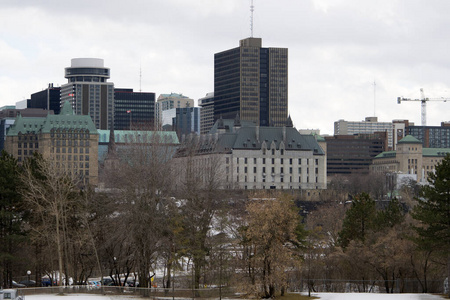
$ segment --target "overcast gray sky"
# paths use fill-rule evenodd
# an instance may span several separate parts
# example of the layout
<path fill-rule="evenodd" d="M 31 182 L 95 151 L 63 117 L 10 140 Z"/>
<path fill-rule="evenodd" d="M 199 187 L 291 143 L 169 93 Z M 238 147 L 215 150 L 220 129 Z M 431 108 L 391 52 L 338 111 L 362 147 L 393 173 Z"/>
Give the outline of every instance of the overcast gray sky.
<path fill-rule="evenodd" d="M 320 129 L 322 134 L 333 134 L 333 122 L 342 119 L 357 122 L 375 114 L 381 122 L 395 119 L 407 119 L 421 125 L 421 109 L 419 101 L 397 104 L 396 97 L 420 98 L 420 88 L 424 88 L 426 97 L 450 97 L 450 38 L 450 0 L 384 0 L 372 1 L 350 0 L 254 0 L 254 36 L 263 38 L 263 47 L 284 47 L 289 49 L 289 110 L 296 128 Z M 14 104 L 47 87 L 48 83 L 65 84 L 64 68 L 70 66 L 71 58 L 84 57 L 102 58 L 111 70 L 111 81 L 118 87 L 157 93 L 181 93 L 196 100 L 213 91 L 213 69 L 214 53 L 239 46 L 239 40 L 250 36 L 250 0 L 81 0 L 73 1 L 51 0 L 0 0 L 0 106 Z M 450 102 L 436 102 L 427 104 L 427 125 L 439 125 L 441 121 L 449 121 Z"/>

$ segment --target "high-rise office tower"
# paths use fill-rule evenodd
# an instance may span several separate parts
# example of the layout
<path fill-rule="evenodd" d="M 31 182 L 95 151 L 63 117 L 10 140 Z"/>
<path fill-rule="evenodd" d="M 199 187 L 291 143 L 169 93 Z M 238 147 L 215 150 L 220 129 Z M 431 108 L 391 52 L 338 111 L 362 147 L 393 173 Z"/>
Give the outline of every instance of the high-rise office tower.
<path fill-rule="evenodd" d="M 156 130 L 161 130 L 165 124 L 163 124 L 162 113 L 163 111 L 176 108 L 194 107 L 194 100 L 188 97 L 181 94 L 173 93 L 168 94 L 161 94 L 158 98 L 155 104 L 155 126 Z"/>
<path fill-rule="evenodd" d="M 50 83 L 47 89 L 35 93 L 31 95 L 31 99 L 29 102 L 28 108 L 39 108 L 47 110 L 53 110 L 55 114 L 59 114 L 60 110 L 60 93 L 61 87 L 54 87 L 52 82 Z"/>
<path fill-rule="evenodd" d="M 113 119 L 114 107 L 114 84 L 106 81 L 110 78 L 110 69 L 104 67 L 104 63 L 103 59 L 91 58 L 75 58 L 71 60 L 71 67 L 65 68 L 65 76 L 68 80 L 67 84 L 61 86 L 61 105 L 69 100 L 76 115 L 90 115 L 97 129 L 108 129 Z"/>
<path fill-rule="evenodd" d="M 144 129 L 149 130 L 154 128 L 155 106 L 155 93 L 147 92 L 134 92 L 133 89 L 117 89 L 116 87 L 114 101 L 115 106 L 114 111 L 114 129 L 117 130 Z"/>
<path fill-rule="evenodd" d="M 288 115 L 288 48 L 262 48 L 262 38 L 251 37 L 240 41 L 239 47 L 228 50 L 215 54 L 214 61 L 214 119 L 234 119 L 238 113 L 241 120 L 252 121 L 261 126 L 285 126 Z"/>
<path fill-rule="evenodd" d="M 214 94 L 213 92 L 211 93 L 207 93 L 205 97 L 198 99 L 198 104 L 201 108 L 200 115 L 200 133 L 203 134 L 207 134 L 214 124 Z"/>

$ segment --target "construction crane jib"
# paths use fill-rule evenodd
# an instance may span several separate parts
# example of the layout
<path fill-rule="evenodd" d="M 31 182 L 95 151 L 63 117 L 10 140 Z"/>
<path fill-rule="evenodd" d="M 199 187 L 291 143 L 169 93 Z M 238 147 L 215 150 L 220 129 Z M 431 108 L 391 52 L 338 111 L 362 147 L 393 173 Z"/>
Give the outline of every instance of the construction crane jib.
<path fill-rule="evenodd" d="M 443 98 L 445 97 L 437 98 L 426 98 L 424 94 L 423 88 L 420 89 L 422 99 L 414 99 L 399 97 L 397 98 L 397 102 L 399 105 L 403 101 L 420 101 L 421 103 L 421 120 L 422 126 L 426 126 L 426 103 L 429 101 L 444 101 L 442 102 L 450 101 L 450 98 Z"/>

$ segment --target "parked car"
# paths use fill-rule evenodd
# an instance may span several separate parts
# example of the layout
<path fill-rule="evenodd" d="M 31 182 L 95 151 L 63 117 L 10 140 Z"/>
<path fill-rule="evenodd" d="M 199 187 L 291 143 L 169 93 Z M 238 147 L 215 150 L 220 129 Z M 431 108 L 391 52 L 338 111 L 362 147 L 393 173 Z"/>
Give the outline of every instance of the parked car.
<path fill-rule="evenodd" d="M 27 287 L 35 287 L 36 285 L 36 281 L 32 280 L 22 280 L 24 281 L 20 281 L 19 283 L 25 285 Z"/>
<path fill-rule="evenodd" d="M 17 282 L 13 280 L 12 283 L 12 287 L 19 288 L 27 287 L 23 284 L 19 283 L 17 283 Z"/>
<path fill-rule="evenodd" d="M 56 286 L 57 284 L 58 283 L 54 280 L 53 279 L 53 284 L 51 280 L 48 276 L 45 276 L 41 278 L 41 286 L 45 287 L 52 286 Z"/>

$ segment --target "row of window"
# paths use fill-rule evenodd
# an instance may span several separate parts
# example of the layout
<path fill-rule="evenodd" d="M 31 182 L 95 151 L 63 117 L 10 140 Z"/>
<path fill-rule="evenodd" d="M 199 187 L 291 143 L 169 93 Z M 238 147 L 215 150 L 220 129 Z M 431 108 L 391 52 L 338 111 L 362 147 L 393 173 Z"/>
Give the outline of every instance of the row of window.
<path fill-rule="evenodd" d="M 242 182 L 258 182 L 256 176 L 253 176 L 253 181 L 250 181 L 251 177 L 245 176 L 244 177 L 244 181 Z M 313 183 L 309 180 L 313 178 L 314 177 L 306 177 L 306 179 L 305 183 Z M 289 176 L 289 180 L 285 182 L 289 182 L 291 183 L 295 182 L 292 180 L 294 180 L 293 176 Z M 269 179 L 267 182 L 276 182 L 275 177 L 272 176 L 270 181 Z M 285 181 L 283 176 L 281 176 L 279 182 L 283 183 Z M 318 183 L 320 181 L 316 175 L 314 183 Z M 238 176 L 236 176 L 236 182 L 240 182 L 240 177 Z M 302 181 L 302 179 L 300 175 L 297 182 L 301 183 Z M 265 175 L 262 179 L 262 182 L 266 182 L 266 178 Z M 228 181 L 228 176 L 227 179 Z"/>
<path fill-rule="evenodd" d="M 88 155 L 82 156 L 84 155 L 73 155 L 73 161 L 89 161 L 89 157 Z M 67 161 L 72 161 L 72 155 L 64 155 L 56 155 L 56 160 L 58 161 L 60 160 L 65 161 L 66 159 L 67 158 Z"/>
<path fill-rule="evenodd" d="M 51 142 L 52 146 L 73 146 L 78 147 L 76 146 L 85 147 L 83 146 L 89 147 L 90 143 L 89 140 L 84 141 L 82 140 L 79 141 L 75 140 L 74 141 L 70 140 L 55 140 L 57 141 L 53 140 Z"/>
<path fill-rule="evenodd" d="M 39 146 L 39 143 L 35 142 L 37 143 L 30 143 L 32 142 L 28 143 L 24 142 L 22 145 L 22 143 L 18 143 L 18 148 L 36 148 L 36 150 Z"/>
<path fill-rule="evenodd" d="M 50 151 L 52 153 L 76 153 L 74 154 L 81 153 L 79 154 L 87 153 L 85 154 L 89 153 L 89 148 L 68 148 L 52 147 Z"/>
<path fill-rule="evenodd" d="M 274 164 L 275 164 L 275 159 L 280 159 L 280 164 L 284 164 L 284 158 L 271 158 L 271 163 Z M 292 165 L 294 161 L 293 157 L 288 159 L 285 160 L 290 162 L 288 163 L 291 165 Z M 248 158 L 244 158 L 244 164 L 248 164 L 249 163 L 249 159 Z M 314 159 L 315 166 L 319 164 L 319 159 Z M 239 164 L 242 158 L 236 158 L 236 163 Z M 298 163 L 299 165 L 302 164 L 302 158 L 298 158 Z M 253 164 L 257 164 L 257 158 L 253 158 Z M 262 158 L 262 164 L 266 164 L 266 158 Z M 229 163 L 229 159 L 227 156 L 226 161 L 227 165 Z M 309 159 L 305 159 L 307 160 L 307 165 L 310 163 Z"/>
<path fill-rule="evenodd" d="M 264 176 L 266 172 L 266 167 L 262 167 L 262 171 L 263 175 Z M 275 167 L 271 167 L 271 174 L 275 174 Z M 284 167 L 280 167 L 280 174 L 284 174 Z M 289 167 L 289 174 L 292 174 L 293 172 L 293 168 L 291 167 Z M 253 167 L 253 173 L 256 174 L 257 172 L 257 167 Z M 302 167 L 298 168 L 298 174 L 301 174 L 302 172 Z M 244 167 L 244 173 L 248 173 L 248 167 Z M 306 174 L 309 174 L 309 168 L 306 168 Z M 315 174 L 318 174 L 318 168 L 315 168 Z M 226 172 L 229 173 L 229 167 L 226 167 Z M 239 173 L 239 167 L 237 167 L 237 173 Z"/>

